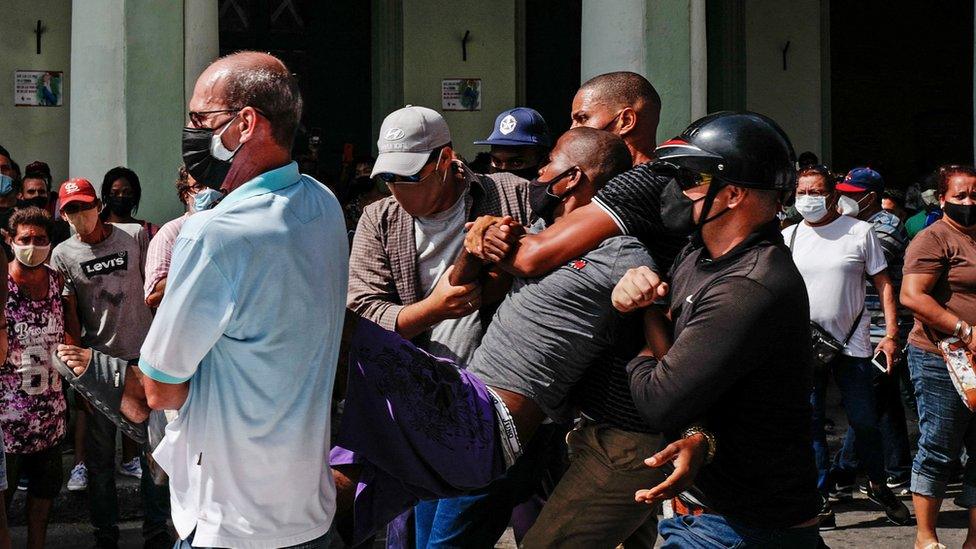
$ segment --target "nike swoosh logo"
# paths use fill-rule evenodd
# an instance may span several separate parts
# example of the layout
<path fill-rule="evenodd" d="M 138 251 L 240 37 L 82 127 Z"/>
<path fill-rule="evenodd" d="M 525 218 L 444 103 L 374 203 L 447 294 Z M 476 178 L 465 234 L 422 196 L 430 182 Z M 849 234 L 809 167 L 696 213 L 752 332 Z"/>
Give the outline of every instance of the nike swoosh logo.
<path fill-rule="evenodd" d="M 688 295 L 686 298 L 686 302 L 690 304 L 694 304 L 693 303 L 692 299 L 693 295 Z"/>

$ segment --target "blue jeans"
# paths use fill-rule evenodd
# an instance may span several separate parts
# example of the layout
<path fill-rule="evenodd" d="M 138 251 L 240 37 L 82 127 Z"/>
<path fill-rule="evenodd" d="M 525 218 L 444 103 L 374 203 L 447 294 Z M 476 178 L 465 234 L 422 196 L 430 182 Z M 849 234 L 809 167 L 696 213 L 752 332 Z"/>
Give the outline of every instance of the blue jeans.
<path fill-rule="evenodd" d="M 738 524 L 721 515 L 705 514 L 699 516 L 681 515 L 659 521 L 659 532 L 662 542 L 661 549 L 681 549 L 748 548 L 752 547 L 767 549 L 777 548 L 790 549 L 813 549 L 820 546 L 820 538 L 817 525 L 800 528 L 763 528 L 749 527 Z"/>
<path fill-rule="evenodd" d="M 917 452 L 912 468 L 911 491 L 926 496 L 941 498 L 945 497 L 946 487 L 963 446 L 971 457 L 976 455 L 976 422 L 973 414 L 962 402 L 952 383 L 944 360 L 941 355 L 930 353 L 910 345 L 908 353 L 909 365 L 919 407 L 919 422 L 920 438 Z M 976 460 L 970 458 L 964 469 L 962 494 L 958 500 L 960 505 L 967 508 L 976 507 Z"/>
<path fill-rule="evenodd" d="M 892 375 L 879 374 L 875 377 L 876 383 L 875 388 L 878 405 L 879 424 L 885 468 L 887 476 L 899 480 L 907 480 L 911 472 L 911 458 L 905 412 L 899 388 L 900 371 L 907 366 L 898 363 Z M 852 483 L 861 463 L 856 459 L 855 447 L 856 435 L 854 429 L 849 427 L 844 439 L 841 449 L 835 457 L 833 469 L 835 473 L 848 474 Z"/>
<path fill-rule="evenodd" d="M 874 378 L 881 373 L 865 358 L 857 358 L 840 355 L 825 368 L 816 368 L 814 374 L 814 386 L 811 397 L 813 412 L 813 444 L 818 474 L 818 487 L 825 496 L 830 486 L 830 458 L 824 427 L 827 374 L 829 369 L 842 395 L 842 401 L 849 423 L 857 435 L 854 444 L 856 454 L 864 466 L 869 480 L 878 483 L 885 483 L 885 476 L 881 437 L 874 385 Z"/>
<path fill-rule="evenodd" d="M 556 424 L 548 424 L 539 427 L 523 454 L 504 475 L 485 487 L 463 496 L 447 499 L 423 501 L 414 507 L 416 542 L 417 548 L 492 548 L 504 532 L 510 520 L 515 506 L 529 499 L 536 493 L 538 485 L 548 463 L 548 452 L 553 445 L 564 448 L 558 444 L 560 437 L 565 435 L 566 427 Z"/>
<path fill-rule="evenodd" d="M 296 545 L 287 547 L 282 549 L 328 549 L 331 545 L 333 534 L 332 528 L 321 537 Z M 205 549 L 200 546 L 191 545 L 194 537 L 194 531 L 186 540 L 178 540 L 174 545 L 173 549 Z"/>

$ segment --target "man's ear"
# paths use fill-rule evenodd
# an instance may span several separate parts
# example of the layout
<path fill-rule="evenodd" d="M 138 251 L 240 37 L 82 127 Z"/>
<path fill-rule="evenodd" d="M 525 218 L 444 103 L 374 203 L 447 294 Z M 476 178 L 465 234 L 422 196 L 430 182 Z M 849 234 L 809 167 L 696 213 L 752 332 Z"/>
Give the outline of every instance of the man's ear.
<path fill-rule="evenodd" d="M 746 198 L 751 191 L 746 188 L 733 185 L 726 185 L 724 189 L 728 192 L 727 206 L 734 209 L 740 205 Z"/>
<path fill-rule="evenodd" d="M 619 135 L 623 136 L 635 130 L 638 120 L 637 112 L 632 107 L 623 107 L 619 116 Z"/>
<path fill-rule="evenodd" d="M 247 106 L 240 111 L 237 124 L 240 134 L 240 143 L 245 143 L 254 137 L 260 117 L 259 114 L 253 107 Z"/>

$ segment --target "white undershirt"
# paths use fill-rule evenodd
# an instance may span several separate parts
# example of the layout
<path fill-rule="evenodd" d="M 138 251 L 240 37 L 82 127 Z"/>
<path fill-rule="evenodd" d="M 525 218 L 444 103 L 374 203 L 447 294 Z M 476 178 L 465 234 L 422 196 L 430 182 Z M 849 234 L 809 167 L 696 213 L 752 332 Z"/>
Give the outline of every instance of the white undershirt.
<path fill-rule="evenodd" d="M 414 222 L 419 281 L 425 297 L 429 295 L 438 281 L 450 265 L 455 261 L 463 246 L 465 217 L 465 190 L 453 206 L 446 210 L 427 217 L 415 217 Z M 478 346 L 483 335 L 478 310 L 464 317 L 442 321 L 432 328 L 428 351 L 435 355 L 453 359 L 459 362 L 460 367 L 465 367 Z"/>

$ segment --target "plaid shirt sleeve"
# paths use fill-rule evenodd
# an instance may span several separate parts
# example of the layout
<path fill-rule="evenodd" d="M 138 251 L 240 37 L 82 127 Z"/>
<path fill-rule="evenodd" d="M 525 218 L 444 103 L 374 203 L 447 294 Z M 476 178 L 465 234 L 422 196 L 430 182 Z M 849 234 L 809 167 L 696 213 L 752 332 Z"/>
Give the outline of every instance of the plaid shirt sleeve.
<path fill-rule="evenodd" d="M 347 302 L 347 307 L 354 312 L 390 331 L 395 331 L 397 317 L 404 306 L 396 288 L 394 277 L 389 256 L 383 244 L 383 235 L 378 219 L 380 212 L 379 202 L 364 209 L 356 230 L 351 248 Z"/>

